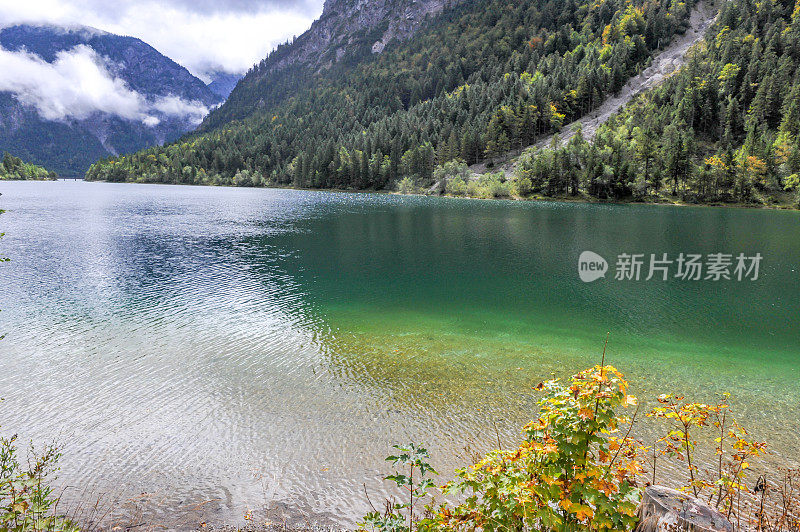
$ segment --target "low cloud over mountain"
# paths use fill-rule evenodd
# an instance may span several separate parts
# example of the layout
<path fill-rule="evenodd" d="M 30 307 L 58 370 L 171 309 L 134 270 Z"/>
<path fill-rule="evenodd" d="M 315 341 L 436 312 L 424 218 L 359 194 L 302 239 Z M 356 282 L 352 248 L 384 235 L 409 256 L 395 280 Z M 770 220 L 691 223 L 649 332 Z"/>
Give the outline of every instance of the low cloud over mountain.
<path fill-rule="evenodd" d="M 43 165 L 63 175 L 81 175 L 91 163 L 103 157 L 128 153 L 176 139 L 196 127 L 203 117 L 223 99 L 183 67 L 140 39 L 116 35 L 85 26 L 18 25 L 0 28 L 0 152 L 8 151 L 34 163 Z"/>
<path fill-rule="evenodd" d="M 106 0 L 0 0 L 0 25 L 27 23 L 34 24 L 50 23 L 64 26 L 74 24 L 88 25 L 118 34 L 139 37 L 181 64 L 206 82 L 212 81 L 211 74 L 215 72 L 242 74 L 277 45 L 303 32 L 322 11 L 322 0 L 231 0 L 227 1 L 207 0 L 122 0 L 110 2 Z"/>
<path fill-rule="evenodd" d="M 159 125 L 164 115 L 199 123 L 209 110 L 201 101 L 188 101 L 174 95 L 168 96 L 148 97 L 131 89 L 125 81 L 110 72 L 107 58 L 102 57 L 89 46 L 81 44 L 71 49 L 57 52 L 55 59 L 51 64 L 27 50 L 11 51 L 0 48 L 0 71 L 4 72 L 0 80 L 0 91 L 10 92 L 22 105 L 35 107 L 40 116 L 46 120 L 85 119 L 96 113 L 102 113 L 128 120 L 140 121 L 149 126 Z"/>

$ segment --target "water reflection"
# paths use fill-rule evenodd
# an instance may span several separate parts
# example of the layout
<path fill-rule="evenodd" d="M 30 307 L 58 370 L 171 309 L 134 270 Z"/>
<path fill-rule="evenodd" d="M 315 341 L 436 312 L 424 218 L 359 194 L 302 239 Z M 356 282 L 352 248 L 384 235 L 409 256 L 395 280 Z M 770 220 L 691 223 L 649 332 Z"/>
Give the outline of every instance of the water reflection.
<path fill-rule="evenodd" d="M 639 395 L 658 394 L 666 388 L 692 395 L 734 390 L 745 415 L 764 428 L 798 418 L 796 320 L 800 310 L 792 268 L 800 262 L 796 213 L 551 204 L 496 203 L 303 192 L 74 183 L 3 183 L 5 253 L 15 261 L 0 268 L 2 330 L 10 332 L 0 347 L 0 395 L 4 396 L 2 428 L 40 441 L 56 437 L 64 443 L 63 480 L 126 496 L 155 493 L 147 510 L 154 519 L 169 519 L 204 502 L 205 519 L 240 522 L 246 508 L 268 503 L 301 520 L 304 513 L 346 524 L 366 510 L 362 482 L 378 489 L 384 454 L 394 442 L 427 441 L 443 472 L 463 463 L 466 443 L 479 450 L 496 441 L 495 422 L 503 438 L 514 439 L 535 405 L 530 387 L 553 374 L 562 375 L 596 362 L 606 330 L 614 331 L 609 357 L 635 381 Z M 574 269 L 579 252 L 588 248 L 610 256 L 623 251 L 718 251 L 720 246 L 771 257 L 763 285 L 654 283 L 627 286 L 578 283 Z M 785 455 L 798 450 L 798 437 L 787 429 L 773 434 Z"/>

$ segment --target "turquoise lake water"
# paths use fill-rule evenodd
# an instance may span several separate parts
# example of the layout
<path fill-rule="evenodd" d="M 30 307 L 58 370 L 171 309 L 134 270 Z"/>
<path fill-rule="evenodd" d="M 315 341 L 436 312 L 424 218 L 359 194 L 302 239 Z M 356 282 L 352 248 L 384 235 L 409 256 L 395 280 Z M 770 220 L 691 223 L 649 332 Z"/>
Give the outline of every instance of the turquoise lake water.
<path fill-rule="evenodd" d="M 759 437 L 769 438 L 779 460 L 796 461 L 800 447 L 800 213 L 742 209 L 464 200 L 318 192 L 67 182 L 1 182 L 0 254 L 13 260 L 0 266 L 0 331 L 8 334 L 0 345 L 0 431 L 39 441 L 57 439 L 63 446 L 61 481 L 124 500 L 148 492 L 147 514 L 154 520 L 202 514 L 202 519 L 238 523 L 248 508 L 297 520 L 305 515 L 347 525 L 367 509 L 362 483 L 378 491 L 390 445 L 410 441 L 427 442 L 441 471 L 466 463 L 466 446 L 483 451 L 500 436 L 511 443 L 535 407 L 534 385 L 552 375 L 564 376 L 599 362 L 606 334 L 610 333 L 607 362 L 623 370 L 643 402 L 672 391 L 710 402 L 718 392 L 731 391 L 737 416 Z M 682 254 L 762 255 L 758 280 L 689 280 L 656 278 L 645 282 L 649 255 Z M 607 258 L 611 269 L 605 278 L 586 284 L 578 277 L 578 256 L 587 249 Z M 614 279 L 615 260 L 622 253 L 645 255 L 641 281 Z M 654 434 L 645 422 L 637 430 L 645 441 Z"/>

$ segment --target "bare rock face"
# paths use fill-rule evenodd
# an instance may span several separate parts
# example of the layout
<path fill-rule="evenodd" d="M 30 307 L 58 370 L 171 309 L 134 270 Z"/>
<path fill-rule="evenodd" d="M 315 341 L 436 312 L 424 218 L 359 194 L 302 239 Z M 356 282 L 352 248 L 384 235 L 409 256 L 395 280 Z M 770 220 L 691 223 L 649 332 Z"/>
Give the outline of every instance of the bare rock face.
<path fill-rule="evenodd" d="M 374 53 L 378 53 L 378 54 L 382 52 L 386 45 L 382 40 L 379 40 L 374 43 L 372 47 L 372 52 Z"/>
<path fill-rule="evenodd" d="M 693 532 L 733 532 L 733 526 L 723 515 L 704 502 L 689 495 L 670 488 L 658 486 L 650 486 L 645 489 L 639 509 L 639 522 L 634 532 L 688 531 Z"/>
<path fill-rule="evenodd" d="M 326 0 L 321 17 L 312 25 L 310 29 L 296 40 L 291 53 L 282 58 L 280 62 L 271 66 L 273 70 L 295 63 L 305 63 L 320 67 L 326 66 L 345 55 L 348 47 L 353 44 L 354 36 L 380 30 L 378 38 L 370 43 L 373 53 L 381 53 L 392 39 L 405 40 L 410 38 L 427 18 L 441 12 L 446 8 L 454 6 L 470 0 Z"/>

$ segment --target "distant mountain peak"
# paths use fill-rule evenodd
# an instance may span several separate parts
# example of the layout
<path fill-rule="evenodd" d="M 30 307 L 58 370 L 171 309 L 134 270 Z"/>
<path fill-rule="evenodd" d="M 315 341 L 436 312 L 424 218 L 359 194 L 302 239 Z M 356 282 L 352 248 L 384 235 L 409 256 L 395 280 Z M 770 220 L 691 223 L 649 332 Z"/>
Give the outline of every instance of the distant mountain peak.
<path fill-rule="evenodd" d="M 227 99 L 230 94 L 242 76 L 241 74 L 234 74 L 226 72 L 214 72 L 209 75 L 210 81 L 207 86 L 216 95 L 223 99 Z"/>
<path fill-rule="evenodd" d="M 74 35 L 84 39 L 88 39 L 95 37 L 113 35 L 108 32 L 90 26 L 75 24 L 68 24 L 60 25 L 49 23 L 24 23 L 20 24 L 10 24 L 0 25 L 0 31 L 8 30 L 14 32 L 34 33 L 36 32 L 59 35 Z"/>
<path fill-rule="evenodd" d="M 7 150 L 35 163 L 45 165 L 63 175 L 81 174 L 99 157 L 127 153 L 175 139 L 195 127 L 204 114 L 224 100 L 186 69 L 138 38 L 117 35 L 87 26 L 60 26 L 49 24 L 21 24 L 0 28 L 0 53 L 4 54 L 6 69 L 0 82 L 0 151 Z M 49 83 L 42 86 L 29 83 L 31 79 L 48 79 Z M 92 74 L 72 79 L 88 67 Z"/>

